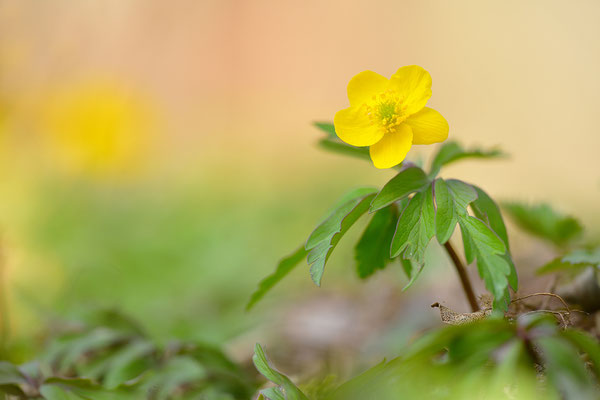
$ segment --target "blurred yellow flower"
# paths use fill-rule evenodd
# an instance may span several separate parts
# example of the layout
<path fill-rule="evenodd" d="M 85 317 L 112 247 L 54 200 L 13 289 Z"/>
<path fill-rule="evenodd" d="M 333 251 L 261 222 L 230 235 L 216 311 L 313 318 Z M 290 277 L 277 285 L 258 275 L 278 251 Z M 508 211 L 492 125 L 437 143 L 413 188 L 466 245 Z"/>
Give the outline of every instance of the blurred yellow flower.
<path fill-rule="evenodd" d="M 61 90 L 49 99 L 44 108 L 45 114 L 43 130 L 47 138 L 47 144 L 54 160 L 77 172 L 100 173 L 120 173 L 130 171 L 139 166 L 149 143 L 149 134 L 152 128 L 153 114 L 143 99 L 126 90 L 121 86 L 111 82 L 101 81 L 94 81 Z"/>
<path fill-rule="evenodd" d="M 351 78 L 347 89 L 350 107 L 337 112 L 334 118 L 335 131 L 340 139 L 353 146 L 370 146 L 370 156 L 376 168 L 390 168 L 402 162 L 413 144 L 430 144 L 445 141 L 448 136 L 449 126 L 444 117 L 436 111 L 425 106 L 431 95 L 432 80 L 430 74 L 420 66 L 406 66 L 401 68 L 389 79 L 371 71 L 364 71 Z"/>

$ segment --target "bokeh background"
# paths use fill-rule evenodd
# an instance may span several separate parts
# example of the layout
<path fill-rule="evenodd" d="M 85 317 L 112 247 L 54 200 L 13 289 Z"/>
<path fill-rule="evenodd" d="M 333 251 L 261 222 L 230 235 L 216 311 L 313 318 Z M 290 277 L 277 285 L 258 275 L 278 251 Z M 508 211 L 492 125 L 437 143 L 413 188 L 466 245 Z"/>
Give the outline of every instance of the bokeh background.
<path fill-rule="evenodd" d="M 449 119 L 451 137 L 467 145 L 501 146 L 512 158 L 493 162 L 468 162 L 448 168 L 446 174 L 478 183 L 498 199 L 552 202 L 557 208 L 581 218 L 591 235 L 599 233 L 600 178 L 598 109 L 600 105 L 600 3 L 592 0 L 572 3 L 556 0 L 486 2 L 478 1 L 354 1 L 182 0 L 175 2 L 152 0 L 56 1 L 0 0 L 0 227 L 4 261 L 2 269 L 3 333 L 17 357 L 28 358 L 52 325 L 97 308 L 116 308 L 140 320 L 155 339 L 165 341 L 173 337 L 222 344 L 239 359 L 250 355 L 254 341 L 292 344 L 291 349 L 307 346 L 321 352 L 379 351 L 382 355 L 400 347 L 416 330 L 438 322 L 438 315 L 427 306 L 443 297 L 457 309 L 466 308 L 452 273 L 437 248 L 427 256 L 436 261 L 418 286 L 401 294 L 405 279 L 396 266 L 361 284 L 352 271 L 352 247 L 342 245 L 333 255 L 320 290 L 311 284 L 305 267 L 300 267 L 249 314 L 242 309 L 259 280 L 273 270 L 278 259 L 299 246 L 332 203 L 348 189 L 365 184 L 382 184 L 394 174 L 362 162 L 319 151 L 314 144 L 321 134 L 310 125 L 313 120 L 331 120 L 336 111 L 347 106 L 346 85 L 351 76 L 367 68 L 388 76 L 402 65 L 419 64 L 433 75 L 433 96 L 429 104 Z M 552 257 L 552 250 L 511 230 L 515 257 L 525 273 Z M 427 160 L 434 149 L 416 145 L 410 157 Z M 296 361 L 308 353 L 288 349 Z"/>

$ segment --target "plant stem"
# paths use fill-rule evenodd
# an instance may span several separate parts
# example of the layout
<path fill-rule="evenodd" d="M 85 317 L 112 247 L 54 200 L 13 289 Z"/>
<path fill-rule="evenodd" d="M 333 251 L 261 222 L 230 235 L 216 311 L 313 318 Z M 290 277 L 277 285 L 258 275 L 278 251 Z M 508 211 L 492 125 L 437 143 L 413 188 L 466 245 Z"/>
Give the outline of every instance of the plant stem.
<path fill-rule="evenodd" d="M 444 246 L 450 257 L 456 269 L 460 279 L 465 294 L 473 312 L 476 312 L 480 310 L 478 303 L 476 298 L 470 281 L 465 269 L 464 265 L 460 259 L 452 246 L 448 240 L 444 245 Z"/>

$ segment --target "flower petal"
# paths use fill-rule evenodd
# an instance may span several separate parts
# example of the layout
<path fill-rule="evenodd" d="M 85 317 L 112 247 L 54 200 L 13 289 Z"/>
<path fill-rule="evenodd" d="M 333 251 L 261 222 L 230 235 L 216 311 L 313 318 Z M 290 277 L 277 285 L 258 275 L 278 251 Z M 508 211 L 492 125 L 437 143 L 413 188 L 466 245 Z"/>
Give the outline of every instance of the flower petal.
<path fill-rule="evenodd" d="M 383 136 L 384 132 L 381 128 L 374 125 L 368 117 L 364 109 L 360 107 L 350 107 L 337 112 L 334 117 L 334 125 L 337 136 L 343 141 L 353 146 L 369 146 L 378 142 Z"/>
<path fill-rule="evenodd" d="M 389 84 L 389 88 L 397 92 L 404 97 L 407 108 L 406 113 L 411 114 L 416 113 L 425 106 L 432 93 L 431 90 L 432 80 L 430 74 L 420 66 L 413 65 L 402 67 L 390 78 Z"/>
<path fill-rule="evenodd" d="M 440 113 L 433 109 L 426 107 L 422 109 L 422 110 L 406 119 L 405 123 L 409 125 L 412 129 L 413 135 L 413 144 L 430 144 L 442 142 L 448 138 L 449 126 L 447 121 Z"/>
<path fill-rule="evenodd" d="M 351 106 L 359 106 L 365 103 L 372 98 L 372 96 L 385 91 L 389 82 L 389 80 L 383 76 L 372 71 L 367 70 L 359 73 L 352 78 L 348 84 L 347 89 L 348 96 Z"/>
<path fill-rule="evenodd" d="M 405 124 L 401 124 L 395 132 L 390 133 L 386 133 L 380 141 L 370 147 L 370 156 L 376 168 L 384 169 L 393 167 L 403 161 L 411 147 L 413 136 L 411 128 Z"/>

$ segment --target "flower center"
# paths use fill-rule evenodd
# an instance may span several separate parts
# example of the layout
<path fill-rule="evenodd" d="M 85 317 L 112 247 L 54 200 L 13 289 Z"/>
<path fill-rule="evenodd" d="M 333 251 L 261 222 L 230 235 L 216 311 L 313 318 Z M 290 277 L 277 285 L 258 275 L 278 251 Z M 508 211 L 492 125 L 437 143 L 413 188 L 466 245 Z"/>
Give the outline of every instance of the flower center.
<path fill-rule="evenodd" d="M 379 125 L 386 133 L 389 133 L 395 131 L 396 127 L 402 123 L 408 116 L 406 113 L 406 107 L 403 103 L 403 98 L 398 94 L 390 90 L 388 90 L 380 94 L 373 96 L 371 102 L 365 105 L 367 115 L 373 124 Z"/>

